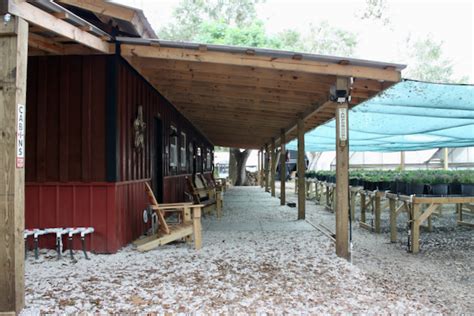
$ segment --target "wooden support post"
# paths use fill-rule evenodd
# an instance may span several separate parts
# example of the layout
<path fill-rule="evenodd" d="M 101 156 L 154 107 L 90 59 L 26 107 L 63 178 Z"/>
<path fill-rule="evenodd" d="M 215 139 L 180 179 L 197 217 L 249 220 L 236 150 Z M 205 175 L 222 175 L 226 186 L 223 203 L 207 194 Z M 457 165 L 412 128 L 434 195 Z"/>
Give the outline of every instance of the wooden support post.
<path fill-rule="evenodd" d="M 222 208 L 223 204 L 222 193 L 220 190 L 216 190 L 216 215 L 219 220 L 222 216 Z"/>
<path fill-rule="evenodd" d="M 360 193 L 360 205 L 361 210 L 360 221 L 361 222 L 365 223 L 366 221 L 366 195 L 365 191 L 364 191 Z"/>
<path fill-rule="evenodd" d="M 305 172 L 306 170 L 305 159 L 304 128 L 304 121 L 300 118 L 297 123 L 298 145 L 297 169 L 298 177 L 298 220 L 304 220 L 305 218 Z"/>
<path fill-rule="evenodd" d="M 264 163 L 265 167 L 265 191 L 268 192 L 270 191 L 269 187 L 270 183 L 269 178 L 269 158 L 270 160 L 269 152 L 269 148 L 268 144 L 265 144 L 265 159 Z"/>
<path fill-rule="evenodd" d="M 336 254 L 340 257 L 349 259 L 350 255 L 349 250 L 348 229 L 348 225 L 349 177 L 349 146 L 348 123 L 348 107 L 347 103 L 339 103 L 336 108 L 336 203 L 335 207 L 336 217 Z M 337 90 L 348 87 L 348 82 L 347 78 L 337 78 Z"/>
<path fill-rule="evenodd" d="M 375 201 L 375 211 L 374 209 L 375 216 L 375 220 L 374 227 L 375 233 L 380 233 L 381 231 L 381 196 L 379 192 L 375 192 L 375 197 L 374 195 Z"/>
<path fill-rule="evenodd" d="M 411 237 L 412 253 L 418 253 L 419 251 L 420 226 L 420 222 L 419 219 L 421 212 L 421 205 L 416 203 L 412 205 L 412 212 L 411 233 Z"/>
<path fill-rule="evenodd" d="M 24 225 L 24 161 L 26 118 L 25 114 L 28 43 L 28 25 L 26 21 L 15 16 L 10 16 L 10 20 L 3 19 L 6 12 L 0 12 L 0 140 L 0 277 L 0 314 L 4 312 L 19 314 L 24 305 L 24 241 L 23 237 Z"/>
<path fill-rule="evenodd" d="M 194 208 L 193 211 L 193 233 L 194 237 L 195 249 L 197 250 L 201 249 L 202 245 L 202 237 L 201 216 L 201 208 Z"/>
<path fill-rule="evenodd" d="M 350 191 L 350 207 L 351 217 L 351 221 L 355 221 L 356 201 L 357 192 L 355 191 Z"/>
<path fill-rule="evenodd" d="M 400 164 L 400 170 L 403 171 L 405 170 L 405 151 L 401 151 Z"/>
<path fill-rule="evenodd" d="M 260 185 L 261 183 L 261 172 L 260 159 L 260 155 L 261 153 L 259 149 L 258 153 L 257 170 L 257 184 Z"/>
<path fill-rule="evenodd" d="M 444 170 L 448 170 L 449 168 L 449 153 L 448 148 L 444 148 L 443 151 L 444 156 L 443 163 L 443 168 Z"/>
<path fill-rule="evenodd" d="M 396 204 L 396 200 L 391 198 L 389 199 L 390 217 L 390 241 L 394 244 L 397 240 L 397 219 Z"/>
<path fill-rule="evenodd" d="M 193 221 L 192 215 L 191 214 L 191 210 L 189 207 L 185 207 L 184 210 L 184 216 L 183 221 L 186 223 L 192 223 Z M 188 243 L 191 243 L 193 238 L 191 238 L 193 237 L 189 235 L 185 237 L 185 241 Z"/>
<path fill-rule="evenodd" d="M 271 183 L 271 196 L 274 197 L 276 196 L 275 189 L 275 183 L 276 179 L 275 175 L 276 171 L 276 151 L 275 138 L 272 138 L 271 153 L 271 177 L 270 175 Z"/>
<path fill-rule="evenodd" d="M 260 153 L 260 164 L 261 168 L 260 173 L 260 184 L 261 188 L 264 188 L 264 150 L 265 149 L 261 148 Z"/>
<path fill-rule="evenodd" d="M 280 163 L 280 205 L 285 205 L 286 203 L 286 171 L 287 173 L 286 166 L 286 146 L 285 130 L 281 128 L 281 138 L 280 136 L 281 142 Z"/>

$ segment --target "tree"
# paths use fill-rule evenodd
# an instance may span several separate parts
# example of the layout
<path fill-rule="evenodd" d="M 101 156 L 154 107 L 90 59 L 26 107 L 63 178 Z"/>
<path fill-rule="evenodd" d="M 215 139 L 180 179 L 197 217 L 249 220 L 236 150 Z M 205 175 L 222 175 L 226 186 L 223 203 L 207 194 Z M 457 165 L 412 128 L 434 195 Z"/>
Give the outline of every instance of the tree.
<path fill-rule="evenodd" d="M 365 0 L 366 4 L 364 12 L 359 16 L 363 20 L 373 20 L 382 22 L 383 25 L 388 25 L 391 21 L 387 14 L 388 10 L 387 0 Z"/>
<path fill-rule="evenodd" d="M 333 27 L 326 21 L 316 25 L 310 25 L 308 34 L 302 35 L 297 31 L 289 29 L 272 36 L 267 33 L 264 22 L 257 18 L 256 4 L 265 0 L 182 0 L 173 13 L 174 19 L 170 24 L 158 31 L 159 38 L 182 41 L 192 41 L 201 43 L 256 47 L 272 48 L 323 54 L 352 55 L 357 43 L 355 34 Z M 230 148 L 229 174 L 235 185 L 247 185 L 246 172 L 245 166 L 251 150 L 242 151 L 238 148 Z"/>
<path fill-rule="evenodd" d="M 405 76 L 411 79 L 433 82 L 440 82 L 463 83 L 468 81 L 467 77 L 458 78 L 454 77 L 453 65 L 451 60 L 445 57 L 442 52 L 443 42 L 437 42 L 429 37 L 425 38 L 419 39 L 412 42 L 409 37 L 407 41 L 408 61 L 408 65 Z"/>
<path fill-rule="evenodd" d="M 231 148 L 230 150 L 230 154 L 232 158 L 234 158 L 236 165 L 236 176 L 235 180 L 234 185 L 239 186 L 244 186 L 248 185 L 246 170 L 245 166 L 252 150 L 248 149 L 243 150 L 236 148 Z M 235 179 L 230 178 L 233 180 Z"/>
<path fill-rule="evenodd" d="M 186 41 L 196 41 L 196 37 L 200 37 L 200 32 L 197 32 L 204 23 L 209 22 L 218 22 L 233 27 L 243 27 L 252 23 L 257 19 L 256 4 L 263 1 L 255 0 L 182 0 L 173 12 L 173 21 L 158 31 L 159 37 L 171 40 Z"/>

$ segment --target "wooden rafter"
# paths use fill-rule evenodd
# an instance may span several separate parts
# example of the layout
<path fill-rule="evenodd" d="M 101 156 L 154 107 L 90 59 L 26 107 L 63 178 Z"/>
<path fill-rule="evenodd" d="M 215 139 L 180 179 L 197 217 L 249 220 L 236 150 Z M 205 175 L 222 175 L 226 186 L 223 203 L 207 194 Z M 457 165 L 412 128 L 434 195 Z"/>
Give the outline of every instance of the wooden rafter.
<path fill-rule="evenodd" d="M 97 51 L 108 54 L 108 53 L 112 52 L 111 45 L 102 39 L 82 30 L 81 29 L 34 6 L 24 1 L 16 0 L 8 0 L 8 12 L 12 14 L 20 17 L 31 23 L 32 23 L 50 32 L 52 32 Z"/>

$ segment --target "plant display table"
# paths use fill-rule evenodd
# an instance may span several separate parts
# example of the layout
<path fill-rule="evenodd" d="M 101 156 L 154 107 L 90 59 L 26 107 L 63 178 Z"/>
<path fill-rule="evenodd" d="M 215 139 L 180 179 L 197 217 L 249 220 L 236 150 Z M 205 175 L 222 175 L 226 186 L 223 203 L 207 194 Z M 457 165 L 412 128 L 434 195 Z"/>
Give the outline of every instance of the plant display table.
<path fill-rule="evenodd" d="M 412 253 L 418 253 L 420 247 L 419 243 L 420 231 L 420 227 L 424 221 L 428 220 L 428 230 L 431 230 L 431 217 L 436 210 L 443 204 L 456 204 L 458 219 L 457 223 L 460 225 L 466 225 L 474 227 L 474 224 L 463 220 L 463 212 L 470 212 L 474 211 L 474 207 L 472 205 L 474 202 L 474 196 L 459 196 L 437 197 L 424 197 L 413 195 L 410 196 L 388 193 L 384 195 L 389 200 L 390 210 L 390 223 L 391 231 L 390 236 L 391 242 L 396 242 L 397 238 L 397 228 L 396 224 L 398 215 L 401 211 L 405 211 L 409 214 L 410 228 L 410 243 Z"/>

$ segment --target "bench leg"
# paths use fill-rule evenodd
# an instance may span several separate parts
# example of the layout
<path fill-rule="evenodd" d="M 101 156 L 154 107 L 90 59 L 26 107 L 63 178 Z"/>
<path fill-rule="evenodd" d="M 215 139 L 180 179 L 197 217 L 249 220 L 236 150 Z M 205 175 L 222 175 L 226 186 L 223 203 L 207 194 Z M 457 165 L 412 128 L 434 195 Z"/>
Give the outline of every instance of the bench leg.
<path fill-rule="evenodd" d="M 188 223 L 192 221 L 191 212 L 191 211 L 189 207 L 185 207 L 184 210 L 184 216 L 183 221 Z M 192 240 L 192 236 L 186 236 L 185 239 L 186 243 L 190 243 Z"/>
<path fill-rule="evenodd" d="M 217 193 L 216 191 L 216 206 L 217 218 L 220 219 L 222 215 L 222 197 L 221 195 L 222 193 L 218 191 Z"/>
<path fill-rule="evenodd" d="M 201 216 L 201 208 L 194 208 L 193 213 L 193 233 L 194 237 L 195 249 L 197 250 L 201 249 L 202 245 L 202 237 Z"/>

